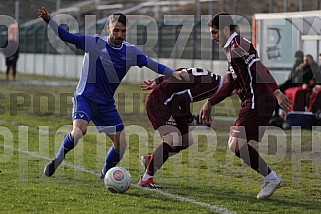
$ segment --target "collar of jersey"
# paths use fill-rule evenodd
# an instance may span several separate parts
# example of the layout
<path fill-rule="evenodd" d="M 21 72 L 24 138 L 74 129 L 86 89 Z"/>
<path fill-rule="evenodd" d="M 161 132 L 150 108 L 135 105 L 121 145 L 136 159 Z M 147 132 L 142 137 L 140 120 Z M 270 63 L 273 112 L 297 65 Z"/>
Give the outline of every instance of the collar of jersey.
<path fill-rule="evenodd" d="M 235 31 L 229 38 L 224 46 L 224 49 L 228 47 L 233 39 L 238 35 Z"/>
<path fill-rule="evenodd" d="M 107 44 L 114 49 L 121 49 L 122 48 L 124 43 L 122 42 L 121 46 L 119 47 L 115 47 L 109 43 L 109 35 L 107 38 Z"/>

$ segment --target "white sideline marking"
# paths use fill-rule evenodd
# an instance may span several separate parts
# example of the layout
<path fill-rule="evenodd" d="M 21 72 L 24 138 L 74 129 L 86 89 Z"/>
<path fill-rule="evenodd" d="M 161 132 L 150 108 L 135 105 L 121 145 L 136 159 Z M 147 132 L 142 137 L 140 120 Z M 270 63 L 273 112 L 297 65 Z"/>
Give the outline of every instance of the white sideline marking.
<path fill-rule="evenodd" d="M 148 191 L 153 191 L 163 195 L 164 196 L 175 199 L 182 202 L 190 203 L 204 207 L 205 207 L 217 213 L 230 214 L 234 214 L 235 212 L 230 211 L 224 208 L 219 207 L 202 202 L 197 201 L 193 199 L 188 198 L 173 194 L 157 189 L 153 189 L 143 188 L 136 184 L 132 184 L 131 186 L 134 186 L 143 190 Z M 51 158 L 44 156 L 34 152 L 19 149 L 15 149 L 11 147 L 1 144 L 0 145 L 1 147 L 6 148 L 13 149 L 13 150 L 18 152 L 24 154 L 43 159 L 47 160 L 51 160 Z M 78 170 L 84 172 L 97 176 L 99 176 L 99 173 L 73 164 L 68 163 L 64 161 L 62 164 L 67 166 Z"/>
<path fill-rule="evenodd" d="M 187 202 L 191 203 L 208 208 L 213 211 L 218 213 L 229 214 L 235 214 L 235 212 L 230 211 L 224 208 L 219 207 L 202 202 L 197 201 L 193 199 L 188 198 L 173 194 L 163 191 L 159 189 L 152 189 L 140 187 L 140 186 L 136 184 L 132 184 L 132 186 L 134 186 L 143 190 L 148 191 L 153 191 L 161 194 L 167 197 L 176 199 L 182 202 Z"/>

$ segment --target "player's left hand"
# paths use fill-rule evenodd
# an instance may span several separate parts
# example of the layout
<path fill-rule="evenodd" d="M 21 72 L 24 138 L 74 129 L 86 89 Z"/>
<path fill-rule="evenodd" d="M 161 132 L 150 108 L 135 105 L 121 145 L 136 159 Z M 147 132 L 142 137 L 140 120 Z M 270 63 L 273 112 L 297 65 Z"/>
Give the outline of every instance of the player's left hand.
<path fill-rule="evenodd" d="M 211 112 L 212 106 L 208 100 L 203 106 L 201 110 L 200 109 L 199 120 L 200 122 L 207 125 L 210 124 L 211 124 L 212 120 L 211 116 Z"/>
<path fill-rule="evenodd" d="M 155 87 L 156 85 L 156 84 L 155 80 L 146 80 L 148 81 L 143 81 L 143 83 L 144 84 L 140 85 L 141 90 L 149 90 Z"/>
<path fill-rule="evenodd" d="M 178 70 L 174 71 L 172 75 L 177 79 L 180 80 L 188 81 L 190 80 L 190 76 L 188 72 L 185 70 Z"/>
<path fill-rule="evenodd" d="M 39 18 L 43 18 L 46 22 L 49 22 L 51 18 L 51 17 L 49 13 L 46 8 L 42 7 L 39 9 L 38 10 L 38 16 Z"/>

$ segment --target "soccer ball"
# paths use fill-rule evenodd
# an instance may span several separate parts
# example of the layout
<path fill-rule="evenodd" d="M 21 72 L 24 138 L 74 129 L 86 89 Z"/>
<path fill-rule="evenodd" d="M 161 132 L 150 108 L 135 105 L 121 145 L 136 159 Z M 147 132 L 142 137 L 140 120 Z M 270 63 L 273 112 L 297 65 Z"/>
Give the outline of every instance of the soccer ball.
<path fill-rule="evenodd" d="M 131 184 L 131 176 L 130 174 L 125 168 L 121 167 L 114 167 L 110 169 L 109 169 L 106 174 L 104 178 L 104 182 L 105 186 L 110 192 L 115 193 L 123 193 L 128 190 Z"/>

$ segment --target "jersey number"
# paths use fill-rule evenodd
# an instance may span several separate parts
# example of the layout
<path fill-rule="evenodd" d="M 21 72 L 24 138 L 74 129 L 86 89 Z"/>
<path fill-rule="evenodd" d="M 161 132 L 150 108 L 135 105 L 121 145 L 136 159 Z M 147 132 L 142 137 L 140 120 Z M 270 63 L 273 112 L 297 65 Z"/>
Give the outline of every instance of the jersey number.
<path fill-rule="evenodd" d="M 208 71 L 204 69 L 190 68 L 191 71 L 194 76 L 203 76 L 208 75 L 209 72 Z"/>

